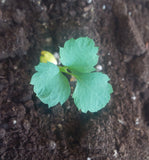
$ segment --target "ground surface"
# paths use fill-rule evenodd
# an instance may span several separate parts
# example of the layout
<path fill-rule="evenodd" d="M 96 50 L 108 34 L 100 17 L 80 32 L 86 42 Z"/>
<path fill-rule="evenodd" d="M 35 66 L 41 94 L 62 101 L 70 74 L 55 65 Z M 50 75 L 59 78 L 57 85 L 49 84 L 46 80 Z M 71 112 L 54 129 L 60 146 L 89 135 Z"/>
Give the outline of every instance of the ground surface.
<path fill-rule="evenodd" d="M 22 1 L 14 0 L 0 0 L 0 159 L 3 160 L 101 160 L 149 160 L 149 64 L 149 0 L 126 0 L 125 3 L 119 0 L 114 1 L 108 0 L 27 0 Z M 71 98 L 62 106 L 58 105 L 50 109 L 38 100 L 33 92 L 33 87 L 29 84 L 31 76 L 34 72 L 34 66 L 38 64 L 41 50 L 48 50 L 53 53 L 58 51 L 58 46 L 63 46 L 64 42 L 70 38 L 76 38 L 81 36 L 88 36 L 96 41 L 96 46 L 100 46 L 99 51 L 99 63 L 103 68 L 103 72 L 108 74 L 111 79 L 110 83 L 112 84 L 114 91 L 112 95 L 110 103 L 103 109 L 96 113 L 90 113 L 84 114 L 78 111 Z"/>

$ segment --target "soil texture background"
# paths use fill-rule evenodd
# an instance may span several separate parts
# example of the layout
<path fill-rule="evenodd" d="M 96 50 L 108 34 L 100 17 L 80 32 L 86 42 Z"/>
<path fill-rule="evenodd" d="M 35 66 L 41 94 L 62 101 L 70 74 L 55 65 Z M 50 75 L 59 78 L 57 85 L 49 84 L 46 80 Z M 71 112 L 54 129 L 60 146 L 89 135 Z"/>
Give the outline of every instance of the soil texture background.
<path fill-rule="evenodd" d="M 21 1 L 15 0 L 0 0 L 0 160 L 149 160 L 149 0 L 70 0 L 25 0 Z M 93 39 L 99 48 L 99 60 L 98 65 L 102 65 L 102 72 L 106 73 L 110 77 L 114 92 L 108 105 L 103 109 L 96 113 L 89 113 L 85 114 L 78 111 L 71 96 L 63 106 L 59 105 L 51 108 L 44 104 L 36 97 L 30 82 L 31 77 L 35 71 L 33 67 L 39 63 L 40 52 L 44 49 L 56 54 L 59 52 L 59 46 L 63 46 L 65 41 L 71 38 L 77 38 L 83 36 L 87 36 Z M 73 87 L 75 82 L 71 82 Z"/>

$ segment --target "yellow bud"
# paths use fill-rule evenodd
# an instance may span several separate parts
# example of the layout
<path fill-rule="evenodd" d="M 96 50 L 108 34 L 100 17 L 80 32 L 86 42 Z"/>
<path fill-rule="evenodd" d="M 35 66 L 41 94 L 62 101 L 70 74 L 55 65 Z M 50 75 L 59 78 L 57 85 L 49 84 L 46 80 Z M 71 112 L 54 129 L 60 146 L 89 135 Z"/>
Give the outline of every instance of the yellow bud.
<path fill-rule="evenodd" d="M 53 56 L 54 55 L 47 51 L 42 51 L 41 54 L 40 58 L 40 62 L 45 63 L 50 62 L 56 65 L 57 65 L 57 61 L 55 57 Z"/>

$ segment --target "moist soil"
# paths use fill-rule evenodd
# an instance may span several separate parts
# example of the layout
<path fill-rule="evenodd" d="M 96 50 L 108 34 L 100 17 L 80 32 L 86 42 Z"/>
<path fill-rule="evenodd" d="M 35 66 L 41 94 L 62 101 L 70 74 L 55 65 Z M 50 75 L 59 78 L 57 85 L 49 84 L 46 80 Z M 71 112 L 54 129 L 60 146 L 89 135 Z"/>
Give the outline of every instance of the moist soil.
<path fill-rule="evenodd" d="M 0 0 L 0 160 L 149 160 L 149 0 L 83 0 L 26 0 L 22 1 L 14 0 Z M 71 38 L 77 38 L 83 36 L 87 36 L 93 39 L 99 48 L 99 60 L 98 65 L 102 65 L 102 72 L 106 73 L 110 77 L 114 92 L 111 96 L 111 99 L 105 108 L 95 113 L 89 113 L 84 114 L 77 109 L 71 96 L 62 106 L 59 104 L 51 108 L 41 102 L 36 96 L 30 83 L 31 77 L 35 71 L 33 67 L 39 63 L 39 58 L 41 50 L 47 50 L 55 54 L 59 52 L 59 46 L 63 46 L 65 41 Z M 75 84 L 72 82 L 72 89 Z"/>

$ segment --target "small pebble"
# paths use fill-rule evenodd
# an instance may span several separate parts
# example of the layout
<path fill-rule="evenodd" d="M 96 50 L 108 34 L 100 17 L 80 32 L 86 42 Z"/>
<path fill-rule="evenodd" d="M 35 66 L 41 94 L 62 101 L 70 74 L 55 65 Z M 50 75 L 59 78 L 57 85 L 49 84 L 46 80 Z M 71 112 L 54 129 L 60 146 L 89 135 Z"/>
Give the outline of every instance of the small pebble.
<path fill-rule="evenodd" d="M 69 105 L 68 104 L 67 109 L 70 109 L 72 107 Z"/>
<path fill-rule="evenodd" d="M 122 78 L 122 82 L 123 81 L 126 79 Z"/>
<path fill-rule="evenodd" d="M 7 0 L 0 0 L 2 1 L 0 2 L 4 4 L 6 1 Z"/>
<path fill-rule="evenodd" d="M 131 16 L 132 14 L 132 12 L 128 12 L 128 15 Z"/>
<path fill-rule="evenodd" d="M 60 59 L 59 53 L 55 52 L 54 55 L 54 56 L 57 60 L 59 66 L 61 64 Z"/>
<path fill-rule="evenodd" d="M 13 121 L 14 126 L 17 122 L 16 120 L 13 120 Z"/>
<path fill-rule="evenodd" d="M 57 126 L 61 131 L 63 128 L 62 124 L 58 124 Z"/>
<path fill-rule="evenodd" d="M 106 5 L 103 5 L 102 8 L 104 11 L 106 9 Z"/>
<path fill-rule="evenodd" d="M 56 51 L 54 54 L 54 57 L 57 59 L 59 59 L 59 55 Z"/>
<path fill-rule="evenodd" d="M 46 38 L 46 42 L 51 44 L 52 42 L 52 38 L 50 37 L 48 38 Z"/>
<path fill-rule="evenodd" d="M 97 71 L 101 71 L 103 69 L 101 65 L 97 65 L 96 67 Z"/>
<path fill-rule="evenodd" d="M 45 6 L 41 6 L 41 10 L 46 11 L 47 11 L 47 7 Z"/>
<path fill-rule="evenodd" d="M 88 6 L 84 8 L 84 12 L 87 12 L 91 10 L 92 9 L 92 5 L 88 5 Z"/>
<path fill-rule="evenodd" d="M 118 153 L 117 150 L 114 150 L 114 152 L 113 157 L 117 158 L 118 157 Z"/>
<path fill-rule="evenodd" d="M 136 96 L 132 96 L 131 98 L 132 100 L 136 100 Z"/>
<path fill-rule="evenodd" d="M 109 51 L 108 55 L 110 56 L 111 55 Z"/>
<path fill-rule="evenodd" d="M 19 68 L 16 66 L 14 66 L 14 70 L 17 70 Z"/>
<path fill-rule="evenodd" d="M 44 10 L 44 7 L 41 7 L 41 10 Z"/>
<path fill-rule="evenodd" d="M 108 65 L 111 66 L 112 62 L 110 61 L 109 60 Z"/>
<path fill-rule="evenodd" d="M 56 144 L 52 139 L 50 142 L 50 149 L 53 150 L 56 148 Z"/>
<path fill-rule="evenodd" d="M 48 28 L 48 24 L 44 22 L 44 23 L 41 24 L 45 27 L 46 30 Z"/>
<path fill-rule="evenodd" d="M 91 158 L 89 157 L 87 157 L 87 160 L 91 160 Z"/>
<path fill-rule="evenodd" d="M 92 3 L 92 0 L 87 0 L 88 5 L 89 4 Z"/>
<path fill-rule="evenodd" d="M 120 124 L 125 125 L 125 122 L 122 120 L 118 119 L 118 121 Z"/>
<path fill-rule="evenodd" d="M 7 99 L 8 104 L 10 102 L 12 101 L 9 99 Z"/>
<path fill-rule="evenodd" d="M 70 81 L 71 82 L 76 82 L 77 81 L 75 77 L 73 76 L 71 76 Z"/>
<path fill-rule="evenodd" d="M 139 125 L 139 118 L 136 118 L 135 124 L 138 125 Z"/>
<path fill-rule="evenodd" d="M 37 3 L 40 7 L 41 2 L 42 1 L 37 1 Z"/>

